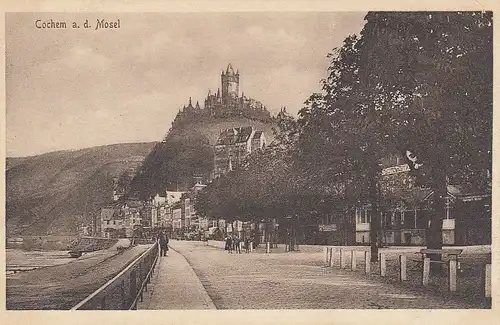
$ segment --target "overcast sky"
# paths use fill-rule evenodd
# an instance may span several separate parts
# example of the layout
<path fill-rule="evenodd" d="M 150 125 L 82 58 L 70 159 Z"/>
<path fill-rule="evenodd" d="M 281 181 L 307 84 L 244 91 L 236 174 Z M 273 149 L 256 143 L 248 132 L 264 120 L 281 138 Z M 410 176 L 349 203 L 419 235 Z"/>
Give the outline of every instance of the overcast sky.
<path fill-rule="evenodd" d="M 327 53 L 341 44 L 345 37 L 362 29 L 365 13 L 303 13 L 180 13 L 72 14 L 22 13 L 6 14 L 6 66 L 7 156 L 24 156 L 65 149 L 74 149 L 114 143 L 152 141 L 162 140 L 179 108 L 186 104 L 190 96 L 202 105 L 209 88 L 216 91 L 220 83 L 220 72 L 229 62 L 240 71 L 240 90 L 248 96 L 262 101 L 273 114 L 284 106 L 295 115 L 311 92 L 320 91 L 319 81 L 325 77 L 328 64 Z M 120 19 L 120 29 L 110 30 L 94 29 L 97 18 Z M 50 20 L 67 22 L 68 29 L 36 29 L 35 20 Z M 93 27 L 88 29 L 82 28 L 85 18 Z M 70 28 L 73 21 L 80 25 L 79 29 Z"/>

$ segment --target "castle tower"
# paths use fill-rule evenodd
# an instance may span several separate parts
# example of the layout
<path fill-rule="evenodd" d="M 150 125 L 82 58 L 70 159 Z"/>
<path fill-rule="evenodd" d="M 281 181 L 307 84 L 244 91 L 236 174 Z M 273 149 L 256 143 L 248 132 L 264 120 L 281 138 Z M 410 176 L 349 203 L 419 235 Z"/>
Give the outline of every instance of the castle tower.
<path fill-rule="evenodd" d="M 229 104 L 233 102 L 233 99 L 239 98 L 239 70 L 235 74 L 230 62 L 227 67 L 226 72 L 222 72 L 221 76 L 222 92 L 222 100 L 223 104 Z"/>

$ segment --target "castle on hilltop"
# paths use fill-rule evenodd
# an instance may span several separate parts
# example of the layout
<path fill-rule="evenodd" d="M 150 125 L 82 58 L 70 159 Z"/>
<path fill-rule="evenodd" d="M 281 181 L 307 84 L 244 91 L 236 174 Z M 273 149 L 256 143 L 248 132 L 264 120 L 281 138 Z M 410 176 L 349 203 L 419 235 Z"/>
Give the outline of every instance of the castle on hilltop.
<path fill-rule="evenodd" d="M 217 117 L 243 116 L 252 119 L 266 122 L 271 119 L 271 115 L 265 106 L 261 102 L 251 98 L 246 97 L 243 92 L 240 97 L 239 88 L 240 75 L 238 69 L 235 73 L 231 64 L 229 62 L 226 71 L 222 70 L 221 77 L 221 88 L 218 88 L 216 93 L 212 93 L 210 89 L 204 102 L 204 107 L 201 108 L 198 101 L 193 105 L 190 96 L 188 106 L 183 107 L 177 115 L 172 124 L 174 126 L 205 119 L 208 117 Z"/>

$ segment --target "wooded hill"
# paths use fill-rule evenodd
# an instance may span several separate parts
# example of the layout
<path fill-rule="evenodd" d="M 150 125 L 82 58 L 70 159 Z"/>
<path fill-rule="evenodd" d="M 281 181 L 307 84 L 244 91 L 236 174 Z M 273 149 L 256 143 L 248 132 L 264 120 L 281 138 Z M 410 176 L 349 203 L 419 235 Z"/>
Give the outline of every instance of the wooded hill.
<path fill-rule="evenodd" d="M 98 214 L 101 205 L 112 200 L 114 178 L 119 176 L 123 171 L 133 168 L 138 168 L 146 156 L 154 146 L 155 142 L 145 143 L 119 144 L 103 146 L 71 151 L 58 151 L 30 157 L 7 158 L 6 165 L 6 223 L 8 236 L 17 235 L 72 234 L 76 233 L 78 226 L 84 223 L 90 224 L 92 217 Z"/>

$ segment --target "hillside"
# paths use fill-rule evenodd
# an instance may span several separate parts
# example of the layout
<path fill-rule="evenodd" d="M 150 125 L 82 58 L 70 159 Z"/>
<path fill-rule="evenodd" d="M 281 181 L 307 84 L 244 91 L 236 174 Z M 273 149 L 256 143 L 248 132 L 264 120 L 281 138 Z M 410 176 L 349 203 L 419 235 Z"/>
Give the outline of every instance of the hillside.
<path fill-rule="evenodd" d="M 213 169 L 213 147 L 222 129 L 244 126 L 253 126 L 256 130 L 263 130 L 268 143 L 273 140 L 272 124 L 259 121 L 240 116 L 230 116 L 217 118 L 208 118 L 203 121 L 196 121 L 172 128 L 166 138 L 155 146 L 146 159 L 140 171 L 132 183 L 133 194 L 143 198 L 153 196 L 157 193 L 163 193 L 165 189 L 174 190 L 186 190 L 194 182 L 193 175 L 203 176 L 206 181 Z"/>
<path fill-rule="evenodd" d="M 137 169 L 156 143 L 117 144 L 72 151 L 59 151 L 26 158 L 7 158 L 6 185 L 6 216 L 7 232 L 9 236 L 19 234 L 28 235 L 57 234 L 72 234 L 76 232 L 78 226 L 84 221 L 89 223 L 98 212 L 101 204 L 108 202 L 112 199 L 113 179 L 126 170 Z"/>

